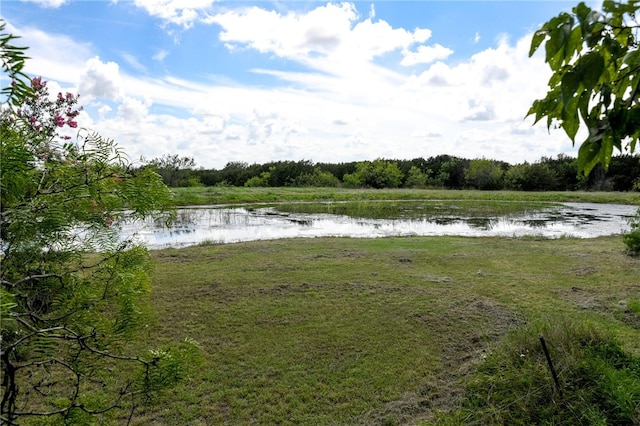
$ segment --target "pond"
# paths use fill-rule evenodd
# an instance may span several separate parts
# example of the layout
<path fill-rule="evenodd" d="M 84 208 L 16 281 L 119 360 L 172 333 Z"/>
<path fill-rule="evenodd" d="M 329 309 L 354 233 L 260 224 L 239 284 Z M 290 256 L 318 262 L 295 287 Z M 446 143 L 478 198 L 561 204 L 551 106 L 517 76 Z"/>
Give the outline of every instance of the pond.
<path fill-rule="evenodd" d="M 629 230 L 628 218 L 638 210 L 637 206 L 606 204 L 581 203 L 545 204 L 532 209 L 528 207 L 493 208 L 490 212 L 468 206 L 461 209 L 456 205 L 431 202 L 383 202 L 347 203 L 303 203 L 262 206 L 214 206 L 182 208 L 177 211 L 177 220 L 168 228 L 152 221 L 142 222 L 129 222 L 122 225 L 122 238 L 133 238 L 144 243 L 151 249 L 188 246 L 206 243 L 218 244 L 288 238 L 338 237 L 371 238 L 398 236 L 496 236 L 513 237 L 532 236 L 550 238 L 570 237 L 587 238 L 619 234 Z"/>

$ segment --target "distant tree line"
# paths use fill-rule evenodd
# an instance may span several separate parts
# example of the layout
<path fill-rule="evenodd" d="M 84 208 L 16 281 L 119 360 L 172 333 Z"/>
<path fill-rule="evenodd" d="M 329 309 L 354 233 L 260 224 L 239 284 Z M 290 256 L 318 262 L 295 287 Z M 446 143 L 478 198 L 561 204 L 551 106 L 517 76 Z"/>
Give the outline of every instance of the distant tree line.
<path fill-rule="evenodd" d="M 150 161 L 169 187 L 195 186 L 302 187 L 392 188 L 425 188 L 542 191 L 600 190 L 605 191 L 640 191 L 640 156 L 626 154 L 612 157 L 608 170 L 598 166 L 587 176 L 578 172 L 578 159 L 560 154 L 556 158 L 543 157 L 537 162 L 511 165 L 505 162 L 488 159 L 468 159 L 447 155 L 440 155 L 426 159 L 416 158 L 411 160 L 379 159 L 368 161 L 337 163 L 315 163 L 309 160 L 293 161 L 279 161 L 260 164 L 249 164 L 245 162 L 228 162 L 223 169 L 211 169 L 197 168 L 194 158 L 169 155 Z"/>

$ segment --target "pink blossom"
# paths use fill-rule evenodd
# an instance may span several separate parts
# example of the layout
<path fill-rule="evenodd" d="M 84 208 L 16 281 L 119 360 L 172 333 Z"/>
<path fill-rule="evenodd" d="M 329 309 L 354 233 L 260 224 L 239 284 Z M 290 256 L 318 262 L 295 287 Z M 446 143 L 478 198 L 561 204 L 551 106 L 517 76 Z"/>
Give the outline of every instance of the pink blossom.
<path fill-rule="evenodd" d="M 76 121 L 68 120 L 67 123 L 69 127 L 73 128 L 77 128 L 77 123 Z"/>
<path fill-rule="evenodd" d="M 33 89 L 37 91 L 41 90 L 42 89 L 46 86 L 47 82 L 42 82 L 41 77 L 36 77 L 31 80 L 32 86 Z"/>
<path fill-rule="evenodd" d="M 56 114 L 54 118 L 55 124 L 59 127 L 63 127 L 65 123 L 65 122 L 64 118 L 58 114 Z"/>

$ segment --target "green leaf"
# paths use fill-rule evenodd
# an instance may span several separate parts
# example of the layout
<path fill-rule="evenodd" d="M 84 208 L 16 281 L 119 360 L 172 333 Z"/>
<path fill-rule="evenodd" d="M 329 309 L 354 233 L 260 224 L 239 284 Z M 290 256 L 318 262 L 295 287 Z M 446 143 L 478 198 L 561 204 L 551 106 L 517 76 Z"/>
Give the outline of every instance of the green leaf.
<path fill-rule="evenodd" d="M 600 147 L 600 141 L 591 141 L 587 140 L 580 146 L 578 154 L 578 169 L 587 176 L 599 161 Z"/>
<path fill-rule="evenodd" d="M 572 70 L 566 72 L 562 78 L 561 85 L 562 99 L 565 103 L 572 98 L 573 98 L 580 84 L 580 79 L 577 73 Z"/>
<path fill-rule="evenodd" d="M 573 57 L 575 53 L 580 53 L 582 42 L 582 36 L 580 27 L 576 27 L 571 30 L 571 27 L 566 27 L 570 29 L 570 31 L 564 49 L 564 58 L 566 63 L 569 63 Z"/>
<path fill-rule="evenodd" d="M 605 65 L 604 59 L 598 51 L 592 51 L 583 56 L 576 62 L 575 69 L 577 75 L 584 88 L 588 91 L 593 90 L 602 75 Z"/>
<path fill-rule="evenodd" d="M 575 142 L 575 137 L 580 125 L 577 106 L 579 101 L 579 97 L 574 97 L 567 102 L 564 107 L 562 115 L 562 127 L 570 138 L 574 144 Z"/>
<path fill-rule="evenodd" d="M 583 120 L 587 123 L 589 120 L 589 105 L 591 98 L 591 92 L 585 90 L 580 96 L 577 107 Z"/>
<path fill-rule="evenodd" d="M 602 139 L 602 143 L 600 148 L 599 157 L 599 163 L 604 167 L 605 171 L 607 171 L 610 163 L 613 150 L 615 142 L 614 138 L 608 135 Z M 619 139 L 617 142 L 620 143 Z"/>
<path fill-rule="evenodd" d="M 534 34 L 532 38 L 531 44 L 529 52 L 529 57 L 533 56 L 533 55 L 537 50 L 542 42 L 547 36 L 547 31 L 545 30 L 539 30 L 534 33 Z"/>
<path fill-rule="evenodd" d="M 592 9 L 587 6 L 586 6 L 584 2 L 580 2 L 577 6 L 573 8 L 573 11 L 578 18 L 581 24 L 586 23 L 588 23 L 588 20 L 591 13 Z"/>

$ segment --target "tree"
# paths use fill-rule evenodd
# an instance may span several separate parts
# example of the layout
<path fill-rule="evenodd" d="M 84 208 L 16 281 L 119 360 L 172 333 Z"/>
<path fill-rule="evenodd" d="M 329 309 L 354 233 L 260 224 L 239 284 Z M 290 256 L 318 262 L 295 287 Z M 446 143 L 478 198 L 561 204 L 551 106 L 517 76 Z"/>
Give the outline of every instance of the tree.
<path fill-rule="evenodd" d="M 328 171 L 322 171 L 319 167 L 315 167 L 311 173 L 304 173 L 298 176 L 294 181 L 294 185 L 300 187 L 336 187 L 340 185 L 340 180 Z"/>
<path fill-rule="evenodd" d="M 640 133 L 640 55 L 637 32 L 640 27 L 636 17 L 640 4 L 638 0 L 623 2 L 604 0 L 601 12 L 594 10 L 582 3 L 573 8 L 571 13 L 562 13 L 548 21 L 533 35 L 529 55 L 533 55 L 545 40 L 545 59 L 553 73 L 549 83 L 549 91 L 544 99 L 535 101 L 527 114 L 535 114 L 535 122 L 546 116 L 548 129 L 555 123 L 564 129 L 574 143 L 581 121 L 589 132 L 579 149 L 577 167 L 587 175 L 599 164 L 607 171 L 614 150 L 631 153 L 635 151 Z M 631 221 L 631 236 L 640 233 L 640 221 Z M 625 244 L 636 252 L 631 246 L 629 238 L 624 238 Z"/>
<path fill-rule="evenodd" d="M 468 184 L 480 190 L 491 190 L 500 189 L 502 184 L 502 179 L 504 172 L 496 161 L 485 159 L 476 159 L 471 161 L 469 167 L 465 173 L 465 179 Z"/>
<path fill-rule="evenodd" d="M 121 239 L 118 225 L 125 218 L 169 218 L 170 191 L 151 168 L 135 169 L 114 142 L 87 131 L 80 131 L 75 139 L 61 131 L 76 128 L 77 96 L 67 93 L 50 100 L 46 82 L 34 77 L 28 90 L 2 90 L 9 95 L 0 115 L 0 231 L 1 235 L 0 270 L 1 337 L 0 354 L 1 384 L 0 423 L 12 425 L 29 416 L 53 416 L 55 424 L 90 423 L 89 417 L 104 414 L 115 408 L 127 406 L 132 409 L 153 391 L 174 381 L 181 374 L 180 357 L 189 350 L 177 348 L 170 352 L 165 349 L 148 352 L 146 356 L 131 355 L 125 350 L 127 341 L 145 320 L 142 297 L 149 287 L 151 266 L 146 249 L 133 241 Z M 20 73 L 24 58 L 8 45 L 2 45 L 1 55 L 5 71 L 14 82 L 26 77 Z M 13 39 L 3 34 L 2 40 Z"/>
<path fill-rule="evenodd" d="M 527 115 L 535 115 L 536 123 L 546 116 L 548 129 L 554 125 L 561 127 L 574 143 L 579 127 L 583 124 L 589 132 L 579 149 L 578 162 L 579 170 L 587 174 L 599 163 L 607 170 L 614 149 L 633 153 L 640 135 L 640 53 L 638 49 L 636 13 L 640 7 L 640 1 L 631 0 L 626 3 L 604 0 L 601 12 L 591 9 L 582 2 L 573 8 L 571 13 L 562 13 L 548 21 L 533 35 L 529 55 L 532 56 L 545 41 L 545 59 L 553 73 L 549 83 L 549 90 L 545 98 L 534 102 Z"/>
<path fill-rule="evenodd" d="M 411 166 L 407 173 L 407 175 L 404 186 L 408 188 L 422 188 L 426 187 L 426 185 L 428 178 L 428 174 L 423 173 L 419 168 L 415 166 Z"/>
<path fill-rule="evenodd" d="M 404 177 L 402 173 L 395 162 L 379 159 L 372 161 L 367 161 L 361 162 L 357 164 L 355 173 L 343 175 L 343 181 L 346 186 L 353 187 L 388 188 L 396 188 L 400 186 Z"/>
<path fill-rule="evenodd" d="M 194 158 L 186 156 L 182 157 L 176 154 L 172 155 L 166 153 L 164 156 L 151 160 L 150 164 L 156 166 L 158 174 L 162 177 L 165 184 L 171 187 L 184 186 L 193 186 L 197 181 L 197 176 L 192 173 L 196 163 Z M 196 179 L 195 183 L 193 179 Z"/>
<path fill-rule="evenodd" d="M 553 191 L 557 186 L 558 182 L 558 178 L 554 171 L 546 164 L 542 163 L 536 163 L 532 164 L 524 163 L 510 167 L 504 175 L 505 186 L 510 189 L 528 191 Z"/>

